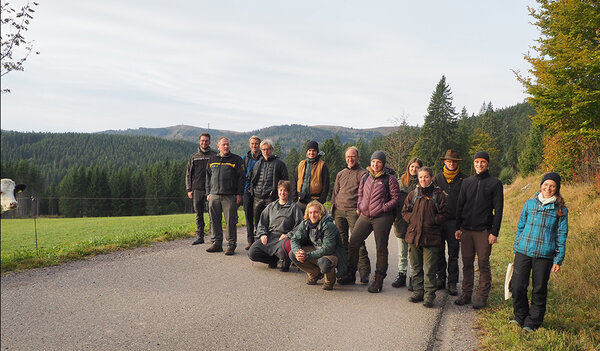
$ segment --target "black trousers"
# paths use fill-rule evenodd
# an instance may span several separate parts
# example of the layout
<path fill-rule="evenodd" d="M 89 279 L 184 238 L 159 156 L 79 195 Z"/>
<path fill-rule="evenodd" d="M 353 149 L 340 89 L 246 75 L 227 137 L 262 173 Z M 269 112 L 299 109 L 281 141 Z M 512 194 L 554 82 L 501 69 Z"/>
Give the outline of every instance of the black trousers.
<path fill-rule="evenodd" d="M 206 194 L 198 190 L 193 190 L 193 200 L 194 210 L 196 214 L 196 228 L 197 226 L 196 233 L 198 238 L 204 238 L 204 226 L 205 228 L 204 214 L 206 207 Z"/>
<path fill-rule="evenodd" d="M 448 283 L 458 283 L 459 273 L 458 259 L 460 246 L 458 241 L 455 237 L 456 220 L 451 219 L 444 222 L 440 227 L 442 242 L 438 255 L 437 270 L 437 280 L 444 280 L 448 277 Z M 446 262 L 446 243 L 448 247 L 448 259 Z M 447 268 L 447 274 L 445 273 Z"/>
<path fill-rule="evenodd" d="M 536 329 L 540 327 L 543 321 L 546 309 L 547 291 L 547 287 L 553 263 L 553 259 L 547 258 L 535 258 L 517 253 L 514 261 L 514 270 L 510 286 L 512 294 L 515 319 L 524 326 Z M 532 290 L 531 307 L 529 304 L 527 293 L 529 282 L 530 272 L 532 280 Z"/>
<path fill-rule="evenodd" d="M 246 220 L 247 238 L 247 242 L 250 244 L 254 242 L 255 221 L 254 220 L 254 198 L 252 194 L 245 192 L 243 196 L 243 206 Z"/>

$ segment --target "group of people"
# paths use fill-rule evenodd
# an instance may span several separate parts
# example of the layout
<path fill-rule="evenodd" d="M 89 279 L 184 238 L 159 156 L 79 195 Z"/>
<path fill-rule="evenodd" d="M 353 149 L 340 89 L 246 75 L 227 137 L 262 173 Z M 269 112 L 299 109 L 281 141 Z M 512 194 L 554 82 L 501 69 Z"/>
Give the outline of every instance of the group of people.
<path fill-rule="evenodd" d="M 381 292 L 388 268 L 388 244 L 391 227 L 398 241 L 398 274 L 391 286 L 397 288 L 407 286 L 412 293 L 409 302 L 423 302 L 424 307 L 433 307 L 437 290 L 446 289 L 451 296 L 458 296 L 459 252 L 462 252 L 463 274 L 461 295 L 453 302 L 458 305 L 472 304 L 474 310 L 486 307 L 491 285 L 490 254 L 499 234 L 503 210 L 503 184 L 488 172 L 490 157 L 486 151 L 476 152 L 473 162 L 475 175 L 467 176 L 459 166 L 462 160 L 456 151 L 448 150 L 442 159 L 445 165 L 437 175 L 418 158 L 411 159 L 402 175 L 397 180 L 395 171 L 387 165 L 384 151 L 374 151 L 365 170 L 359 164 L 359 151 L 354 145 L 345 150 L 346 167 L 337 174 L 333 186 L 330 212 L 324 207 L 329 191 L 329 172 L 316 141 L 307 142 L 306 155 L 290 178 L 284 162 L 273 154 L 273 141 L 253 136 L 249 139 L 250 150 L 242 157 L 231 153 L 228 139 L 222 136 L 217 142 L 218 153 L 210 149 L 210 135 L 204 132 L 199 139 L 200 148 L 189 160 L 186 179 L 188 195 L 193 200 L 196 213 L 197 237 L 193 245 L 204 243 L 204 203 L 208 200 L 211 245 L 206 252 L 223 252 L 222 214 L 227 226 L 227 255 L 233 255 L 236 248 L 237 206 L 243 203 L 247 226 L 248 256 L 252 260 L 287 272 L 292 263 L 308 275 L 307 284 L 314 285 L 323 278 L 323 290 L 332 290 L 335 284 L 355 284 L 357 278 L 372 293 Z M 567 209 L 560 194 L 560 176 L 552 172 L 546 174 L 534 198 L 526 202 L 519 224 L 514 246 L 515 270 L 511 285 L 515 315 L 512 321 L 530 332 L 541 325 L 545 311 L 547 288 L 550 271 L 558 272 L 564 258 L 567 229 Z M 370 281 L 371 266 L 365 241 L 374 232 L 376 254 L 375 273 Z M 533 276 L 533 295 L 530 306 L 526 296 L 531 271 Z M 475 258 L 479 269 L 479 286 L 473 297 Z"/>

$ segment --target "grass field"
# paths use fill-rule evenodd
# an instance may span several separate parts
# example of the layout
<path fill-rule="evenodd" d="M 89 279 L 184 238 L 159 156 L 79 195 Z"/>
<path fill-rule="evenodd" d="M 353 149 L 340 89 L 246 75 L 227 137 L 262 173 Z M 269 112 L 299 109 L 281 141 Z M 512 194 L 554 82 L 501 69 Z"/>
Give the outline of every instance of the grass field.
<path fill-rule="evenodd" d="M 504 301 L 504 276 L 507 264 L 513 260 L 512 250 L 517 224 L 523 204 L 529 198 L 539 189 L 541 174 L 531 177 L 518 179 L 505 191 L 505 205 L 504 218 L 498 244 L 494 245 L 491 257 L 493 284 L 489 301 L 490 307 L 479 312 L 478 324 L 482 329 L 480 340 L 484 349 L 493 350 L 600 350 L 600 195 L 593 185 L 563 185 L 561 191 L 569 211 L 569 232 L 567 241 L 566 256 L 560 272 L 551 274 L 546 315 L 542 327 L 534 333 L 527 334 L 518 327 L 509 323 L 512 313 L 512 299 Z"/>
<path fill-rule="evenodd" d="M 157 242 L 195 236 L 195 214 L 181 214 L 177 215 L 125 217 L 79 218 L 37 218 L 34 225 L 34 219 L 1 219 L 1 268 L 2 274 L 16 270 L 53 265 L 94 255 L 124 249 L 148 245 Z M 245 225 L 244 213 L 240 210 L 238 214 L 239 218 L 238 225 Z M 36 252 L 35 227 L 37 227 L 37 235 L 38 248 Z M 205 213 L 205 220 L 208 224 L 208 215 Z"/>

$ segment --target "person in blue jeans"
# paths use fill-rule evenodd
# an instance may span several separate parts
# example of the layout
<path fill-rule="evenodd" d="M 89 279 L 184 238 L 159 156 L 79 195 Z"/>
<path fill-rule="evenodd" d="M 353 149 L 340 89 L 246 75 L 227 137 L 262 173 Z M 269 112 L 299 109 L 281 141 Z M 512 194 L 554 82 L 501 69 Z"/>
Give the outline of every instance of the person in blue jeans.
<path fill-rule="evenodd" d="M 551 172 L 544 175 L 541 184 L 540 189 L 533 198 L 526 201 L 521 214 L 515 238 L 514 249 L 514 271 L 510 285 L 513 301 L 514 317 L 511 322 L 522 326 L 525 331 L 530 332 L 534 331 L 541 326 L 545 313 L 549 278 L 551 272 L 559 272 L 565 256 L 565 247 L 568 231 L 568 211 L 563 198 L 560 193 L 561 177 L 557 173 Z M 527 295 L 530 273 L 532 278 L 532 291 L 531 306 L 529 303 Z"/>

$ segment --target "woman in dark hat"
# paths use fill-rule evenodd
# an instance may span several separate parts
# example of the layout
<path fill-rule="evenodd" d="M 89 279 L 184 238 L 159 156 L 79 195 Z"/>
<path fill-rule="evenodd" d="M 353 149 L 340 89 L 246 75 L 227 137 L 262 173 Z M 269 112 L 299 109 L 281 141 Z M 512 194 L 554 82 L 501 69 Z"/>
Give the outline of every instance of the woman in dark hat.
<path fill-rule="evenodd" d="M 546 311 L 547 287 L 550 273 L 559 271 L 565 256 L 565 246 L 568 230 L 568 211 L 563 198 L 560 193 L 561 177 L 557 173 L 551 172 L 544 175 L 538 192 L 530 199 L 525 202 L 518 225 L 513 251 L 515 255 L 514 262 L 514 271 L 510 285 L 513 301 L 514 317 L 511 322 L 522 326 L 525 331 L 532 332 L 541 326 Z M 532 277 L 532 296 L 530 307 L 527 295 L 530 273 Z"/>

